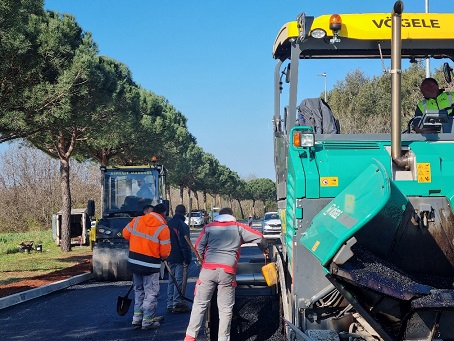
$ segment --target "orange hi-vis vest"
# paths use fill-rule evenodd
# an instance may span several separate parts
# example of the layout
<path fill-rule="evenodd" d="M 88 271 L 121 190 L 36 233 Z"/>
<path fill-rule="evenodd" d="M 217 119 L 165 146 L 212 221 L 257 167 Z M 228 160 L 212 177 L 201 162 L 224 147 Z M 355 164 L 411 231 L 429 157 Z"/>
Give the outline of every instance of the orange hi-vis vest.
<path fill-rule="evenodd" d="M 123 237 L 129 241 L 129 252 L 128 265 L 130 270 L 135 273 L 148 274 L 159 272 L 162 259 L 166 259 L 170 254 L 171 249 L 170 232 L 165 220 L 161 215 L 152 212 L 148 214 L 134 218 L 123 230 Z"/>

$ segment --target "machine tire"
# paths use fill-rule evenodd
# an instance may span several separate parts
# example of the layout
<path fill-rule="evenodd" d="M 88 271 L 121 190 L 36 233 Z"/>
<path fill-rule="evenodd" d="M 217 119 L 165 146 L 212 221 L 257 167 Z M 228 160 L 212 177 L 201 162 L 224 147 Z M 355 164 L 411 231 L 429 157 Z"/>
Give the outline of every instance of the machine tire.
<path fill-rule="evenodd" d="M 96 281 L 126 281 L 132 279 L 132 274 L 127 268 L 128 249 L 123 245 L 114 245 L 106 243 L 101 244 L 97 244 L 93 247 L 92 266 L 92 270 L 93 276 Z"/>

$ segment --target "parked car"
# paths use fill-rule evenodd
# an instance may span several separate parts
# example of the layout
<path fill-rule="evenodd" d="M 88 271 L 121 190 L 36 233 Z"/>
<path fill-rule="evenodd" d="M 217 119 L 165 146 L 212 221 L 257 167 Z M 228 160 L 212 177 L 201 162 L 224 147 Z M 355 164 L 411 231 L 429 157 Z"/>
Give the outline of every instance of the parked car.
<path fill-rule="evenodd" d="M 274 235 L 278 236 L 280 234 L 281 230 L 281 223 L 280 218 L 278 212 L 266 212 L 262 221 L 262 231 L 263 235 Z"/>
<path fill-rule="evenodd" d="M 204 224 L 204 220 L 203 213 L 200 211 L 192 211 L 189 215 L 189 212 L 186 216 L 185 221 L 187 225 L 191 226 L 202 227 Z"/>

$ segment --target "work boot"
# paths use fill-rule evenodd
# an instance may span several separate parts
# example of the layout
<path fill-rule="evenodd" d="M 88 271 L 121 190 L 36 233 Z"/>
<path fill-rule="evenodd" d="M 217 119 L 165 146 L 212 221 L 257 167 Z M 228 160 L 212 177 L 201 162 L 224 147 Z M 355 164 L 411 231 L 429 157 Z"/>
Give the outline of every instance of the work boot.
<path fill-rule="evenodd" d="M 143 312 L 140 310 L 135 310 L 134 313 L 132 323 L 132 327 L 135 328 L 141 328 L 142 324 L 143 316 Z"/>
<path fill-rule="evenodd" d="M 140 328 L 142 327 L 142 323 L 141 319 L 140 321 L 134 321 L 133 319 L 132 323 L 132 327 L 135 328 Z"/>
<path fill-rule="evenodd" d="M 141 329 L 143 330 L 156 329 L 160 327 L 160 323 L 158 322 L 151 322 L 153 323 L 149 324 L 142 325 L 142 328 Z"/>
<path fill-rule="evenodd" d="M 156 316 L 152 318 L 151 321 L 154 322 L 163 322 L 164 320 L 164 316 Z"/>
<path fill-rule="evenodd" d="M 190 309 L 186 303 L 182 302 L 176 304 L 172 312 L 175 313 L 183 313 L 190 312 L 191 309 Z"/>

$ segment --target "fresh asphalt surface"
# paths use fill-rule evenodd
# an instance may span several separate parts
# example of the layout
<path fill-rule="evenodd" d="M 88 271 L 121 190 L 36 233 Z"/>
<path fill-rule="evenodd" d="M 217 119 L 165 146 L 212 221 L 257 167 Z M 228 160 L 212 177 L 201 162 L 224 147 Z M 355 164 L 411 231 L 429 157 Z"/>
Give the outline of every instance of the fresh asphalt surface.
<path fill-rule="evenodd" d="M 118 296 L 124 296 L 132 282 L 97 282 L 90 280 L 40 297 L 4 308 L 0 310 L 0 340 L 25 340 L 29 341 L 48 340 L 114 340 L 118 341 L 135 340 L 154 340 L 158 341 L 183 340 L 189 319 L 189 313 L 183 314 L 174 314 L 166 313 L 166 302 L 167 280 L 162 280 L 158 299 L 157 314 L 166 317 L 158 330 L 147 330 L 133 329 L 131 325 L 133 310 L 133 302 L 126 316 L 119 316 L 116 311 L 116 307 Z M 199 270 L 195 262 L 192 262 L 189 268 L 189 272 L 186 296 L 192 299 L 195 284 Z M 202 325 L 198 340 L 207 341 Z M 198 230 L 191 230 L 191 238 L 193 242 L 198 235 Z M 129 298 L 133 298 L 132 292 Z"/>
<path fill-rule="evenodd" d="M 117 298 L 126 294 L 130 282 L 112 282 L 98 283 L 91 280 L 90 281 L 64 289 L 54 293 L 4 309 L 0 310 L 0 319 L 1 323 L 0 340 L 125 340 L 183 340 L 190 314 L 166 314 L 166 281 L 161 281 L 161 290 L 158 299 L 158 315 L 165 315 L 165 320 L 157 330 L 147 330 L 133 329 L 131 325 L 133 310 L 133 303 L 125 316 L 119 316 L 116 311 Z M 191 265 L 190 279 L 187 292 L 192 294 L 197 270 L 195 265 Z M 200 338 L 201 341 L 207 338 Z"/>

